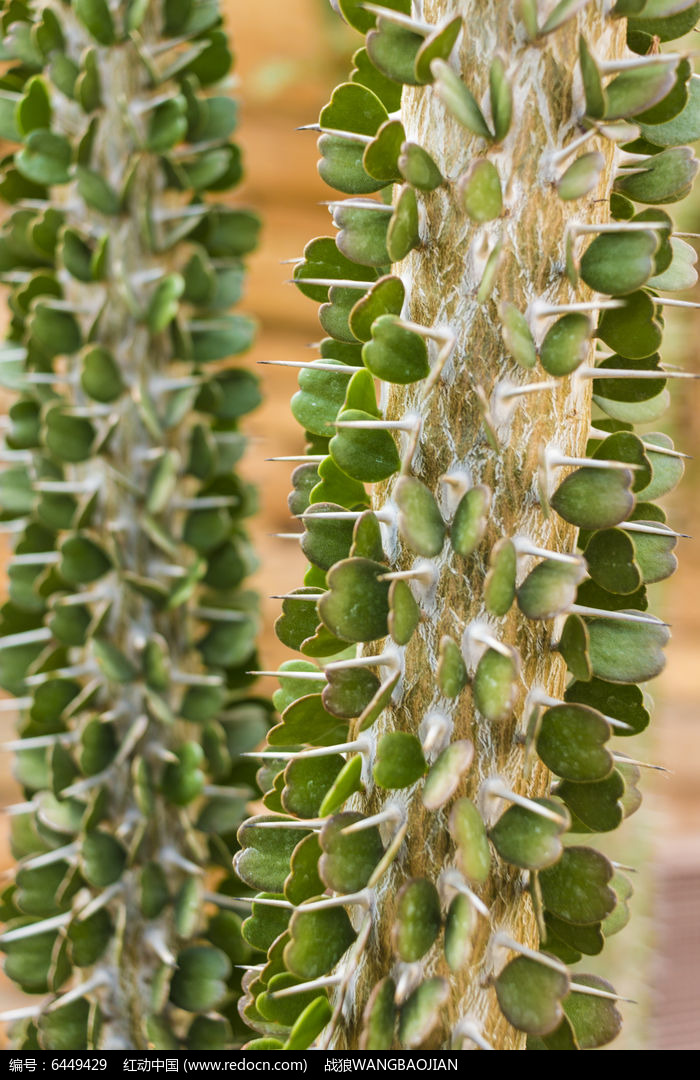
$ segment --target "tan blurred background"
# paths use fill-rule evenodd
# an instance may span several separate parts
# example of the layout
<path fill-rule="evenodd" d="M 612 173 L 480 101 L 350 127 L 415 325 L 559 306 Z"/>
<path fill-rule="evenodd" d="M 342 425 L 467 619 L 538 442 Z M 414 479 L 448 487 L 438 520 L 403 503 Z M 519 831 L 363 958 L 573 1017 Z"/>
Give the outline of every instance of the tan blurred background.
<path fill-rule="evenodd" d="M 638 868 L 632 925 L 612 941 L 601 966 L 611 975 L 620 993 L 637 1000 L 637 1006 L 625 1006 L 626 1030 L 611 1049 L 700 1049 L 700 667 L 700 541 L 681 541 L 681 569 L 663 588 L 656 587 L 655 608 L 674 625 L 666 673 L 652 687 L 657 704 L 654 733 L 648 737 L 642 754 L 672 771 L 670 775 L 644 771 L 645 806 L 615 836 L 614 858 Z M 343 30 L 326 0 L 260 0 L 245 4 L 224 0 L 229 30 L 234 40 L 243 121 L 239 133 L 247 165 L 247 180 L 234 194 L 235 201 L 256 207 L 265 220 L 260 250 L 252 257 L 245 309 L 260 318 L 260 335 L 248 361 L 306 359 L 308 343 L 321 337 L 314 305 L 286 283 L 291 269 L 280 262 L 299 255 L 310 238 L 332 232 L 327 209 L 318 203 L 332 196 L 317 176 L 315 136 L 295 130 L 299 125 L 315 121 L 333 86 L 348 74 L 350 53 L 359 46 L 359 36 Z M 262 512 L 253 526 L 263 566 L 256 583 L 264 598 L 299 584 L 302 559 L 295 543 L 275 540 L 270 534 L 291 529 L 286 506 L 290 465 L 265 462 L 268 457 L 302 452 L 301 433 L 287 407 L 297 383 L 293 370 L 257 366 L 264 382 L 265 404 L 247 424 L 252 440 L 245 471 L 261 488 Z M 669 519 L 674 528 L 700 537 L 700 465 L 691 460 L 682 489 L 669 500 Z M 673 423 L 679 448 L 696 456 L 700 451 L 700 392 L 693 386 L 676 391 Z M 666 318 L 670 329 L 666 358 L 700 371 L 696 345 L 700 319 L 670 312 Z M 264 599 L 265 630 L 262 645 L 264 667 L 272 667 L 287 656 L 271 632 L 279 602 Z M 700 232 L 700 194 L 683 205 L 681 229 Z M 11 803 L 15 798 L 8 761 L 1 761 L 0 803 Z M 17 1002 L 17 992 L 0 976 L 0 1010 Z M 0 817 L 1 867 L 8 865 L 6 821 Z M 0 740 L 10 736 L 9 720 L 2 720 Z"/>

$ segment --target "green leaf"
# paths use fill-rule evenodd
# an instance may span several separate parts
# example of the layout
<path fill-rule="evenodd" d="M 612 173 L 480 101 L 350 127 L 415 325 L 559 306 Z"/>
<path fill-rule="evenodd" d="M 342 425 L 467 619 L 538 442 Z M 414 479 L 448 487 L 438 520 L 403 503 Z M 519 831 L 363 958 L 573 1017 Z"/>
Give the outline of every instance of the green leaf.
<path fill-rule="evenodd" d="M 449 111 L 455 118 L 459 122 L 473 134 L 490 140 L 492 136 L 491 132 L 477 103 L 475 98 L 456 72 L 447 63 L 440 59 L 435 59 L 431 65 L 431 72 L 435 81 L 435 89 Z"/>
<path fill-rule="evenodd" d="M 481 158 L 473 162 L 465 174 L 458 180 L 458 194 L 463 208 L 475 224 L 482 224 L 493 220 L 502 214 L 503 202 L 500 178 L 496 167 L 489 159 Z"/>
<path fill-rule="evenodd" d="M 473 683 L 473 696 L 475 706 L 489 722 L 496 723 L 507 720 L 512 714 L 518 690 L 518 664 L 515 653 L 507 655 L 489 647 L 484 653 L 477 666 Z"/>
<path fill-rule="evenodd" d="M 554 967 L 525 956 L 518 956 L 507 964 L 495 981 L 495 988 L 500 1008 L 509 1023 L 518 1029 L 532 1035 L 545 1035 L 557 1028 L 563 1017 L 562 1000 L 569 991 L 569 979 L 563 965 Z"/>
<path fill-rule="evenodd" d="M 389 583 L 379 579 L 387 572 L 385 565 L 362 558 L 350 558 L 337 563 L 328 574 L 329 590 L 319 603 L 319 612 L 324 623 L 333 634 L 345 641 L 370 641 L 384 636 L 387 632 L 388 602 Z"/>
<path fill-rule="evenodd" d="M 374 483 L 387 478 L 399 470 L 400 460 L 394 439 L 389 431 L 379 428 L 340 428 L 330 441 L 329 448 L 332 457 L 337 466 L 349 476 L 364 483 Z M 343 411 L 338 415 L 338 420 L 345 422 L 376 422 L 376 417 L 359 409 L 350 408 Z"/>
<path fill-rule="evenodd" d="M 482 884 L 488 879 L 491 865 L 491 854 L 485 825 L 475 804 L 466 798 L 461 798 L 453 805 L 449 819 L 449 831 L 457 849 L 457 864 L 468 880 L 476 884 Z"/>
<path fill-rule="evenodd" d="M 541 871 L 538 879 L 543 901 L 547 910 L 566 922 L 582 925 L 600 923 L 615 907 L 616 897 L 609 884 L 613 874 L 613 866 L 603 854 L 590 848 L 569 846 L 565 849 L 561 858 L 555 865 Z"/>
<path fill-rule="evenodd" d="M 331 818 L 323 827 L 319 835 L 319 839 L 323 854 L 319 862 L 319 873 L 327 888 L 343 894 L 351 894 L 359 891 L 367 885 L 384 852 L 378 828 L 373 825 L 353 833 L 343 832 L 347 827 L 363 820 L 363 815 L 355 812 L 342 812 Z"/>
<path fill-rule="evenodd" d="M 41 185 L 63 185 L 71 179 L 71 170 L 72 150 L 70 142 L 64 137 L 45 129 L 38 128 L 29 132 L 24 142 L 24 146 L 15 156 L 16 167 L 25 178 Z"/>
<path fill-rule="evenodd" d="M 196 1013 L 206 1013 L 215 1008 L 227 992 L 227 983 L 232 970 L 229 958 L 220 950 L 206 945 L 193 945 L 182 950 L 177 957 L 177 964 L 170 986 L 170 999 L 179 1008 Z"/>
<path fill-rule="evenodd" d="M 585 283 L 597 292 L 619 295 L 633 292 L 645 284 L 654 271 L 654 256 L 659 244 L 658 235 L 651 231 L 611 232 L 597 236 L 586 250 L 581 261 L 581 277 Z"/>
<path fill-rule="evenodd" d="M 556 376 L 570 375 L 586 358 L 590 346 L 592 327 L 588 316 L 578 313 L 569 313 L 558 318 L 549 328 L 544 338 L 540 351 L 540 360 L 543 368 L 550 374 Z"/>
<path fill-rule="evenodd" d="M 557 189 L 560 198 L 565 201 L 580 199 L 594 190 L 600 179 L 605 163 L 603 156 L 596 151 L 583 154 L 568 166 L 564 173 L 557 182 Z"/>
<path fill-rule="evenodd" d="M 393 494 L 399 510 L 399 532 L 404 542 L 410 550 L 417 554 L 430 558 L 438 555 L 443 547 L 445 535 L 445 526 L 436 502 L 430 490 L 415 477 L 402 476 L 395 486 Z"/>
<path fill-rule="evenodd" d="M 106 0 L 73 0 L 73 7 L 78 18 L 89 31 L 94 39 L 103 45 L 112 45 L 116 40 L 116 33 L 110 10 Z"/>
<path fill-rule="evenodd" d="M 422 794 L 422 800 L 425 807 L 430 810 L 438 809 L 454 795 L 471 765 L 474 755 L 474 745 L 467 740 L 457 740 L 446 747 L 431 766 L 425 781 Z"/>
<path fill-rule="evenodd" d="M 594 529 L 609 528 L 627 519 L 632 511 L 635 500 L 631 490 L 633 475 L 629 469 L 602 469 L 582 467 L 567 476 L 557 489 L 551 499 L 551 504 L 558 514 L 567 521 L 584 529 Z"/>
<path fill-rule="evenodd" d="M 391 790 L 409 787 L 426 774 L 427 766 L 420 742 L 416 736 L 405 732 L 390 732 L 381 736 L 377 745 L 373 774 L 375 781 L 380 787 Z"/>
<path fill-rule="evenodd" d="M 642 67 L 629 69 L 620 73 L 605 88 L 607 101 L 606 120 L 632 117 L 644 112 L 667 96 L 674 85 L 676 77 L 676 61 L 661 59 Z"/>
<path fill-rule="evenodd" d="M 636 169 L 642 169 L 626 176 L 623 170 L 614 184 L 614 190 L 634 201 L 652 205 L 659 205 L 679 201 L 689 194 L 698 166 L 698 162 L 690 148 L 683 146 L 666 149 L 659 153 L 640 162 Z"/>
<path fill-rule="evenodd" d="M 433 977 L 421 983 L 410 995 L 402 1005 L 399 1017 L 399 1038 L 402 1045 L 409 1049 L 420 1047 L 430 1036 L 433 1031 L 444 1026 L 444 1012 L 449 996 L 449 984 L 447 980 L 439 977 Z"/>
<path fill-rule="evenodd" d="M 442 926 L 442 918 L 440 900 L 437 890 L 432 882 L 424 878 L 412 878 L 401 887 L 396 900 L 397 908 L 392 930 L 392 934 L 394 949 L 402 961 L 410 963 L 420 960 L 431 947 L 439 934 Z"/>
<path fill-rule="evenodd" d="M 594 676 L 612 682 L 632 683 L 644 682 L 660 674 L 665 664 L 663 649 L 670 637 L 668 628 L 662 622 L 640 625 L 605 619 L 595 619 L 588 623 L 591 660 Z"/>
<path fill-rule="evenodd" d="M 557 801 L 545 798 L 538 798 L 533 801 L 556 815 L 557 819 L 545 817 L 530 809 L 519 805 L 511 805 L 501 816 L 489 832 L 490 840 L 503 860 L 524 869 L 541 870 L 556 863 L 562 856 L 563 848 L 561 837 L 569 828 L 569 819 L 565 808 Z"/>

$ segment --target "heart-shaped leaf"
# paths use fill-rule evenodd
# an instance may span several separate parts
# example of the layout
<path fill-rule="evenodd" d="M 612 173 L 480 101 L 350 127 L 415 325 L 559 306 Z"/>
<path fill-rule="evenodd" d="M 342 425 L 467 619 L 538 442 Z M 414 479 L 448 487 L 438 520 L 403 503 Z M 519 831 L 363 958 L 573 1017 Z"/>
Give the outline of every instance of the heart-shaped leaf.
<path fill-rule="evenodd" d="M 572 991 L 564 1000 L 564 1011 L 574 1030 L 578 1044 L 582 1050 L 599 1048 L 613 1041 L 619 1033 L 622 1025 L 622 1018 L 614 1000 Z M 576 972 L 576 983 L 611 994 L 615 993 L 613 986 L 600 976 Z"/>
<path fill-rule="evenodd" d="M 593 674 L 599 678 L 613 682 L 631 683 L 644 682 L 660 674 L 665 664 L 663 649 L 670 637 L 669 629 L 661 622 L 644 624 L 636 624 L 604 619 L 594 619 L 587 624 L 590 637 L 590 654 Z"/>
<path fill-rule="evenodd" d="M 398 119 L 387 119 L 377 131 L 374 139 L 365 148 L 362 160 L 365 171 L 374 179 L 381 181 L 382 185 L 401 180 L 401 174 L 398 167 L 398 160 L 401 148 L 406 136 L 403 125 Z"/>
<path fill-rule="evenodd" d="M 387 250 L 387 233 L 391 216 L 387 207 L 380 203 L 368 200 L 367 205 L 345 204 L 341 203 L 335 204 L 333 215 L 333 223 L 340 230 L 336 238 L 337 249 L 349 260 L 364 267 L 385 267 L 392 261 Z"/>
<path fill-rule="evenodd" d="M 617 735 L 638 734 L 645 730 L 650 720 L 649 713 L 644 705 L 644 695 L 640 688 L 635 685 L 616 684 L 596 678 L 588 682 L 573 682 L 565 692 L 565 701 L 585 704 L 605 715 L 622 721 L 630 727 L 630 731 L 616 728 Z"/>
<path fill-rule="evenodd" d="M 400 459 L 395 442 L 389 430 L 370 428 L 340 428 L 330 441 L 329 448 L 333 459 L 337 466 L 349 476 L 364 483 L 374 483 L 387 478 L 399 470 Z M 339 414 L 338 420 L 342 422 L 376 422 L 376 418 L 368 413 L 356 408 L 348 408 Z"/>
<path fill-rule="evenodd" d="M 385 565 L 362 558 L 349 558 L 333 566 L 328 575 L 328 590 L 319 603 L 319 612 L 324 623 L 330 631 L 342 640 L 360 642 L 376 640 L 387 634 L 388 601 L 389 583 L 379 579 L 387 573 Z"/>
<path fill-rule="evenodd" d="M 555 794 L 566 804 L 572 815 L 572 832 L 605 832 L 617 829 L 623 818 L 623 811 L 621 802 L 625 789 L 625 784 L 618 770 L 614 769 L 610 776 L 601 781 L 589 783 L 562 781 L 555 789 Z"/>
<path fill-rule="evenodd" d="M 304 901 L 316 896 L 323 892 L 323 885 L 318 874 L 318 862 L 321 856 L 321 851 L 316 832 L 309 834 L 295 846 L 290 862 L 290 872 L 284 883 L 284 897 L 296 906 Z"/>
<path fill-rule="evenodd" d="M 635 592 L 642 583 L 642 574 L 636 559 L 636 545 L 629 534 L 620 529 L 607 529 L 595 533 L 585 548 L 586 563 L 592 579 L 603 588 L 615 593 L 626 594 Z"/>
<path fill-rule="evenodd" d="M 538 879 L 543 901 L 547 910 L 566 922 L 582 925 L 600 923 L 615 907 L 616 897 L 609 884 L 613 874 L 612 864 L 599 852 L 587 847 L 566 847 L 561 858 L 555 865 L 541 871 Z"/>
<path fill-rule="evenodd" d="M 315 502 L 307 509 L 304 521 L 304 532 L 301 542 L 302 551 L 309 561 L 324 570 L 328 570 L 337 562 L 348 557 L 352 541 L 354 522 L 346 519 L 336 520 L 321 518 L 315 521 L 315 515 L 342 512 L 344 508 L 336 503 Z"/>
<path fill-rule="evenodd" d="M 562 482 L 552 496 L 551 505 L 561 517 L 580 528 L 593 530 L 609 528 L 627 519 L 633 510 L 635 500 L 631 488 L 634 479 L 631 471 L 624 469 L 602 469 L 582 467 L 569 474 Z"/>
<path fill-rule="evenodd" d="M 361 714 L 378 691 L 380 683 L 376 675 L 368 669 L 360 668 L 329 668 L 325 669 L 328 682 L 322 693 L 323 704 L 327 711 L 334 715 L 347 719 L 353 719 Z"/>
<path fill-rule="evenodd" d="M 289 971 L 298 978 L 305 981 L 315 979 L 330 971 L 354 941 L 356 936 L 344 907 L 333 907 L 319 911 L 305 912 L 303 906 L 294 912 L 289 925 L 290 940 L 284 950 L 284 962 Z"/>
<path fill-rule="evenodd" d="M 283 892 L 285 882 L 290 870 L 290 859 L 297 844 L 307 836 L 308 830 L 302 829 L 274 829 L 257 827 L 260 823 L 278 820 L 286 820 L 268 814 L 255 816 L 247 820 L 240 828 L 237 835 L 241 850 L 237 853 L 235 861 L 235 870 L 239 877 L 253 890 L 279 894 Z"/>
<path fill-rule="evenodd" d="M 533 801 L 557 815 L 557 821 L 520 805 L 511 805 L 489 831 L 489 836 L 499 854 L 505 861 L 524 869 L 539 870 L 556 863 L 560 858 L 564 849 L 560 837 L 568 830 L 569 820 L 566 810 L 559 802 L 545 798 L 539 798 Z"/>
<path fill-rule="evenodd" d="M 638 171 L 625 175 L 624 169 L 614 184 L 614 190 L 632 200 L 650 205 L 661 205 L 678 201 L 688 195 L 699 164 L 690 147 L 670 147 L 647 159 L 636 167 Z"/>
<path fill-rule="evenodd" d="M 656 318 L 656 310 L 653 299 L 647 292 L 642 290 L 629 294 L 624 299 L 624 306 L 607 310 L 602 313 L 598 326 L 598 335 L 604 343 L 622 356 L 629 358 L 642 358 L 656 353 L 661 342 L 662 330 Z"/>
<path fill-rule="evenodd" d="M 374 331 L 379 319 L 385 315 L 398 316 L 402 309 L 405 296 L 405 288 L 400 278 L 392 275 L 386 275 L 378 280 L 352 308 L 349 317 L 349 326 L 352 333 L 359 341 L 368 342 L 375 336 Z M 363 361 L 367 363 L 366 357 L 363 352 Z"/>
<path fill-rule="evenodd" d="M 496 979 L 494 984 L 500 1008 L 507 1020 L 519 1030 L 535 1035 L 546 1035 L 558 1026 L 563 1016 L 562 999 L 567 995 L 569 988 L 569 978 L 563 966 L 554 966 L 523 956 L 518 956 L 507 964 Z"/>
<path fill-rule="evenodd" d="M 549 619 L 567 611 L 575 601 L 577 587 L 586 575 L 585 566 L 580 562 L 565 563 L 550 559 L 546 559 L 535 567 L 527 576 L 517 591 L 518 606 L 525 616 L 534 620 Z"/>
<path fill-rule="evenodd" d="M 583 281 L 597 292 L 619 295 L 635 292 L 653 275 L 655 267 L 654 256 L 659 244 L 658 235 L 650 230 L 630 232 L 611 232 L 598 235 L 589 246 L 582 257 L 580 271 Z"/>
<path fill-rule="evenodd" d="M 343 812 L 336 815 L 325 824 L 319 835 L 319 839 L 323 854 L 319 862 L 319 873 L 328 888 L 344 894 L 352 894 L 365 888 L 384 852 L 378 828 L 373 826 L 349 834 L 342 831 L 348 827 L 363 820 L 363 815 L 355 812 Z"/>
<path fill-rule="evenodd" d="M 420 620 L 421 612 L 408 583 L 403 580 L 399 579 L 392 582 L 388 593 L 389 607 L 389 612 L 387 624 L 389 633 L 395 643 L 399 645 L 407 644 L 414 632 Z"/>
<path fill-rule="evenodd" d="M 371 330 L 371 341 L 367 342 L 362 351 L 363 361 L 373 375 L 386 381 L 399 384 L 408 384 L 426 378 L 430 372 L 427 347 L 425 339 L 414 331 L 402 326 L 398 315 L 386 314 L 379 317 L 373 322 Z"/>
<path fill-rule="evenodd" d="M 318 815 L 320 806 L 326 794 L 344 763 L 344 759 L 339 755 L 329 755 L 316 758 L 302 758 L 290 761 L 284 771 L 284 786 L 281 796 L 282 807 L 286 813 L 301 818 L 313 818 Z"/>
<path fill-rule="evenodd" d="M 402 732 L 391 732 L 381 736 L 377 745 L 376 756 L 373 772 L 375 783 L 386 789 L 395 789 L 409 787 L 426 774 L 427 768 L 420 741 L 413 734 Z"/>
<path fill-rule="evenodd" d="M 558 776 L 574 781 L 598 781 L 609 775 L 613 767 L 613 758 L 605 746 L 611 735 L 610 726 L 599 712 L 584 705 L 565 704 L 547 709 L 543 714 L 537 739 L 537 752 L 544 763 Z"/>

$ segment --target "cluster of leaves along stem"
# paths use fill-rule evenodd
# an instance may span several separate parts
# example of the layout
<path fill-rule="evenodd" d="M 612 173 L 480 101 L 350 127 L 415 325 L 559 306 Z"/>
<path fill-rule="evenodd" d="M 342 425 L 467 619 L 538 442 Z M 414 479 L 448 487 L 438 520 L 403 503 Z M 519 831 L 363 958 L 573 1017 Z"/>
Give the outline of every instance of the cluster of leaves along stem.
<path fill-rule="evenodd" d="M 7 600 L 0 610 L 0 686 L 14 696 L 0 707 L 18 715 L 18 738 L 7 743 L 24 800 L 9 809 L 17 876 L 2 892 L 4 968 L 34 1002 L 5 1016 L 21 1049 L 224 1048 L 241 1042 L 239 969 L 253 951 L 240 935 L 243 887 L 230 870 L 237 832 L 255 788 L 255 767 L 239 756 L 259 744 L 270 722 L 268 706 L 249 692 L 258 619 L 256 597 L 244 584 L 255 563 L 243 522 L 255 507 L 255 492 L 234 471 L 246 445 L 239 420 L 259 402 L 256 378 L 229 360 L 247 350 L 255 329 L 250 317 L 229 313 L 241 296 L 244 256 L 254 247 L 259 225 L 255 214 L 222 201 L 241 178 L 241 152 L 233 140 L 237 110 L 223 83 L 233 63 L 217 3 L 192 0 L 52 0 L 48 3 L 9 0 L 2 5 L 3 73 L 0 78 L 1 196 L 9 206 L 0 233 L 0 276 L 9 289 L 10 326 L 0 353 L 0 382 L 15 395 L 2 429 L 0 522 L 14 540 Z"/>
<path fill-rule="evenodd" d="M 595 848 L 595 834 L 615 829 L 639 805 L 639 766 L 623 741 L 647 727 L 647 702 L 639 685 L 661 672 L 668 628 L 647 611 L 647 586 L 673 573 L 677 538 L 657 501 L 679 481 L 684 462 L 665 434 L 648 430 L 668 405 L 667 384 L 680 373 L 665 368 L 659 356 L 666 306 L 696 281 L 694 251 L 675 232 L 667 206 L 688 194 L 698 165 L 686 143 L 700 138 L 700 81 L 683 53 L 657 54 L 658 46 L 690 31 L 700 16 L 700 5 L 683 0 L 619 0 L 615 5 L 524 0 L 513 6 L 515 53 L 491 60 L 488 97 L 478 100 L 456 59 L 460 35 L 479 35 L 452 4 L 436 27 L 413 17 L 410 0 L 373 4 L 336 0 L 332 6 L 365 38 L 348 81 L 335 90 L 318 123 L 321 176 L 340 193 L 331 208 L 336 235 L 311 240 L 293 274 L 300 291 L 320 304 L 320 358 L 303 364 L 291 409 L 307 436 L 307 456 L 293 472 L 289 509 L 304 527 L 298 538 L 309 565 L 303 583 L 284 599 L 276 634 L 302 657 L 283 663 L 274 700 L 282 718 L 269 734 L 261 772 L 266 811 L 243 824 L 235 867 L 245 883 L 261 892 L 243 934 L 268 956 L 245 976 L 242 1014 L 257 1036 L 249 1045 L 263 1050 L 332 1045 L 355 1015 L 361 1048 L 494 1047 L 469 1013 L 445 1024 L 478 926 L 488 921 L 494 970 L 486 993 L 531 1049 L 589 1049 L 611 1042 L 621 1026 L 615 991 L 606 980 L 570 967 L 595 954 L 629 919 L 630 878 Z M 492 291 L 501 245 L 490 246 L 474 303 L 499 321 L 512 380 L 496 387 L 477 387 L 484 423 L 472 436 L 499 451 L 508 411 L 566 381 L 592 380 L 594 407 L 586 456 L 577 461 L 542 446 L 538 510 L 578 527 L 578 551 L 533 550 L 524 536 L 503 537 L 490 553 L 483 551 L 490 511 L 500 494 L 466 473 L 448 478 L 452 502 L 413 474 L 416 446 L 429 455 L 414 417 L 385 420 L 382 405 L 391 386 L 422 385 L 441 417 L 442 370 L 448 363 L 469 364 L 469 354 L 452 359 L 450 331 L 406 321 L 406 285 L 392 268 L 414 250 L 425 260 L 435 257 L 420 211 L 430 192 L 445 186 L 478 231 L 508 212 L 508 184 L 489 155 L 518 122 L 518 70 L 531 50 L 543 50 L 583 12 L 619 27 L 626 17 L 628 49 L 623 59 L 606 61 L 580 35 L 573 133 L 554 161 L 543 162 L 543 198 L 584 209 L 605 165 L 599 146 L 615 147 L 616 171 L 606 224 L 573 225 L 563 239 L 559 270 L 578 289 L 579 308 L 535 303 L 526 311 Z M 436 680 L 444 701 L 458 699 L 480 741 L 509 724 L 523 771 L 547 766 L 548 786 L 541 798 L 527 798 L 487 776 L 474 800 L 463 794 L 479 753 L 440 716 L 397 710 L 404 726 L 387 731 L 383 711 L 402 700 L 404 646 L 440 605 L 441 570 L 447 558 L 460 569 L 466 589 L 482 595 L 485 620 L 441 638 L 438 668 L 418 677 Z M 439 96 L 475 150 L 466 174 L 445 180 L 442 163 L 408 138 L 398 113 L 403 84 Z M 393 897 L 391 941 L 375 939 L 384 877 L 418 841 L 407 830 L 407 815 L 422 803 L 426 835 L 445 830 L 450 853 L 438 877 L 410 876 Z M 525 651 L 535 622 L 551 626 L 551 650 L 564 656 L 570 679 L 562 700 L 549 698 L 546 686 L 519 694 L 520 649 L 499 638 L 499 626 L 515 604 Z M 482 897 L 503 864 L 520 869 L 540 926 L 538 951 L 500 931 Z M 366 953 L 377 979 L 356 1001 L 358 968 Z M 543 257 L 540 249 L 520 253 L 520 264 Z M 490 568 L 485 581 L 473 567 L 485 556 Z M 365 485 L 384 484 L 373 502 Z"/>

